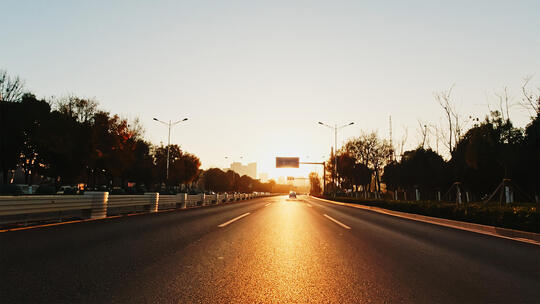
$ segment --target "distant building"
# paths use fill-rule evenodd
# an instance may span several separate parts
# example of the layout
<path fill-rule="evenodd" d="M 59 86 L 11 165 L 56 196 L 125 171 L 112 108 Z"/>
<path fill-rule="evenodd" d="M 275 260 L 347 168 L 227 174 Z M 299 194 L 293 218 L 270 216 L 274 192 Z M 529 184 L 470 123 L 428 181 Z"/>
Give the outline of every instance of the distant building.
<path fill-rule="evenodd" d="M 268 173 L 259 173 L 259 178 L 262 183 L 266 183 L 268 180 Z"/>
<path fill-rule="evenodd" d="M 230 168 L 231 170 L 237 173 L 241 176 L 246 175 L 254 179 L 257 179 L 257 163 L 253 162 L 254 163 L 249 163 L 246 165 L 241 164 L 243 163 L 237 162 L 232 162 Z"/>
<path fill-rule="evenodd" d="M 247 170 L 246 175 L 247 175 L 253 178 L 253 179 L 257 179 L 257 163 L 253 162 L 255 163 L 249 163 L 247 166 Z"/>

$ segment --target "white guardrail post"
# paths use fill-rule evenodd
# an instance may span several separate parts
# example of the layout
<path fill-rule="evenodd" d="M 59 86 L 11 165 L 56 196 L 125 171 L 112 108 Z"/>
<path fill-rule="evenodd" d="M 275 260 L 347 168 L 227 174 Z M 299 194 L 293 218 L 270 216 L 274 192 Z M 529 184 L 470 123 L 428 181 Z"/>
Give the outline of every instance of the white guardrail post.
<path fill-rule="evenodd" d="M 177 195 L 177 200 L 176 198 L 177 204 L 177 208 L 186 209 L 187 205 L 187 193 L 180 193 L 178 194 Z"/>
<path fill-rule="evenodd" d="M 84 195 L 87 196 L 91 197 L 91 202 L 90 219 L 94 219 L 105 218 L 107 215 L 107 211 L 108 197 L 109 193 L 107 192 L 99 192 L 91 191 L 89 192 L 85 192 Z"/>
<path fill-rule="evenodd" d="M 158 208 L 159 198 L 159 193 L 155 192 L 157 193 L 144 193 L 145 197 L 147 197 L 150 205 L 149 208 L 149 212 L 154 213 L 152 212 L 157 212 Z"/>

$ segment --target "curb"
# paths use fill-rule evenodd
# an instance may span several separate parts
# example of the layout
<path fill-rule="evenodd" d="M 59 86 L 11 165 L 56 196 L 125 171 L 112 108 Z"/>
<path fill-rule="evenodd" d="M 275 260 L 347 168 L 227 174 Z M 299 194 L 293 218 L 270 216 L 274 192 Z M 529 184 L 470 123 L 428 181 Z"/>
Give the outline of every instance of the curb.
<path fill-rule="evenodd" d="M 528 232 L 511 229 L 472 223 L 446 219 L 396 211 L 375 207 L 357 204 L 340 202 L 309 196 L 310 198 L 324 202 L 343 206 L 366 210 L 411 220 L 418 221 L 451 228 L 468 231 L 481 234 L 493 236 L 540 246 L 540 233 Z"/>

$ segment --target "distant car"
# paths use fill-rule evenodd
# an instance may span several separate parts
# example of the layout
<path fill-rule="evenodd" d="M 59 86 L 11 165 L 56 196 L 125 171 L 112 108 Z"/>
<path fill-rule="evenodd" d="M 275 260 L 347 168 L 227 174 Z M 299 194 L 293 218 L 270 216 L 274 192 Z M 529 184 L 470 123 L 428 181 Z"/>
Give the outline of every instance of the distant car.
<path fill-rule="evenodd" d="M 291 198 L 296 198 L 297 197 L 296 192 L 292 191 L 290 191 L 289 196 L 289 198 L 293 199 Z"/>
<path fill-rule="evenodd" d="M 77 188 L 78 187 L 68 186 L 61 186 L 59 190 L 59 191 L 56 192 L 56 194 L 73 195 L 78 194 L 79 192 Z"/>

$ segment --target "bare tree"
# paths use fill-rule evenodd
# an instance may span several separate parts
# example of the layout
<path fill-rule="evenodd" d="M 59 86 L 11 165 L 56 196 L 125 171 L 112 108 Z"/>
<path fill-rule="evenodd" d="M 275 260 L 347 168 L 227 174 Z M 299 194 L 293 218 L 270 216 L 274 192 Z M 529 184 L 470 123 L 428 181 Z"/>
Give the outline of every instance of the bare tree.
<path fill-rule="evenodd" d="M 509 103 L 511 101 L 511 97 L 509 96 L 508 89 L 507 87 L 504 87 L 501 93 L 495 92 L 495 96 L 496 96 L 499 102 L 499 109 L 501 114 L 504 121 L 506 121 L 510 120 L 509 113 Z"/>
<path fill-rule="evenodd" d="M 403 126 L 403 128 L 404 132 L 402 137 L 399 141 L 398 143 L 399 151 L 399 155 L 400 159 L 404 152 L 404 148 L 407 140 L 408 138 L 408 128 L 405 126 Z"/>
<path fill-rule="evenodd" d="M 418 131 L 420 135 L 422 140 L 420 145 L 424 150 L 425 145 L 427 144 L 428 138 L 429 130 L 426 123 L 421 121 L 422 120 L 418 120 L 418 122 L 419 126 Z"/>
<path fill-rule="evenodd" d="M 451 99 L 451 96 L 454 85 L 452 85 L 448 90 L 444 90 L 438 93 L 435 93 L 435 99 L 444 110 L 448 125 L 448 132 L 446 133 L 447 141 L 446 145 L 449 151 L 449 155 L 453 151 L 453 142 L 454 124 L 453 120 L 454 112 L 453 107 L 454 109 L 453 103 Z M 444 137 L 444 133 L 440 135 Z"/>
<path fill-rule="evenodd" d="M 128 127 L 133 134 L 134 137 L 137 138 L 141 138 L 144 136 L 145 132 L 145 130 L 139 118 L 137 117 L 136 116 L 128 125 Z"/>
<path fill-rule="evenodd" d="M 536 87 L 536 93 L 533 92 L 533 90 L 528 88 L 528 85 L 532 78 L 532 76 L 528 76 L 524 78 L 524 82 L 522 86 L 522 91 L 523 97 L 520 105 L 527 110 L 532 117 L 540 115 L 540 87 Z"/>
<path fill-rule="evenodd" d="M 64 114 L 68 115 L 74 118 L 79 122 L 83 123 L 90 122 L 93 118 L 97 110 L 98 102 L 93 99 L 81 98 L 72 95 L 65 98 L 59 99 L 56 103 L 56 109 L 60 112 Z"/>
<path fill-rule="evenodd" d="M 438 126 L 434 124 L 430 124 L 429 127 L 432 133 L 435 134 L 435 138 L 436 146 L 435 144 L 436 150 L 436 152 L 439 153 L 439 142 L 440 138 L 439 135 L 440 131 Z"/>
<path fill-rule="evenodd" d="M 457 110 L 453 101 L 452 96 L 452 91 L 455 85 L 453 85 L 448 89 L 435 94 L 435 98 L 439 105 L 443 108 L 447 122 L 447 126 L 443 128 L 441 128 L 440 137 L 445 139 L 443 141 L 448 149 L 450 157 L 453 150 L 460 139 L 464 129 L 467 124 L 467 121 L 463 121 L 461 116 Z M 447 132 L 443 131 L 446 127 L 448 128 Z"/>
<path fill-rule="evenodd" d="M 2 174 L 2 183 L 7 184 L 8 178 L 8 171 L 13 168 L 12 164 L 8 164 L 8 159 L 7 155 L 9 150 L 16 146 L 8 144 L 8 134 L 12 132 L 7 123 L 7 117 L 11 114 L 7 114 L 7 102 L 13 102 L 20 101 L 23 95 L 24 82 L 18 77 L 13 78 L 9 76 L 5 70 L 0 70 L 0 171 Z"/>
<path fill-rule="evenodd" d="M 5 70 L 0 70 L 0 102 L 4 101 L 9 102 L 19 101 L 23 94 L 24 83 L 18 76 L 13 78 L 9 76 Z"/>
<path fill-rule="evenodd" d="M 453 133 L 454 139 L 454 147 L 456 146 L 459 141 L 467 124 L 468 123 L 462 120 L 460 115 L 454 106 L 453 112 L 454 124 L 454 135 Z"/>

